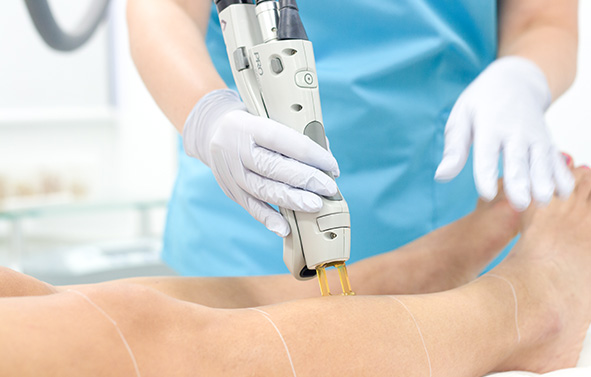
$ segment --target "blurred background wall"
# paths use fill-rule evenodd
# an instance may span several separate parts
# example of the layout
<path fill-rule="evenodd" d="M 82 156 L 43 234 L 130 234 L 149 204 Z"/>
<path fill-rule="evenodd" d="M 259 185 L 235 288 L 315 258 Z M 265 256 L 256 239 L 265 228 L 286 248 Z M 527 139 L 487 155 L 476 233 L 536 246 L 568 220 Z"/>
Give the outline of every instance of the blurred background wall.
<path fill-rule="evenodd" d="M 134 67 L 129 54 L 125 16 L 125 0 L 113 0 L 105 23 L 85 46 L 72 53 L 55 52 L 45 45 L 34 28 L 22 0 L 0 1 L 0 217 L 0 265 L 12 266 L 54 282 L 91 281 L 120 276 L 111 272 L 145 274 L 170 272 L 158 262 L 159 240 L 164 226 L 165 208 L 176 174 L 176 133 L 149 96 Z M 552 106 L 546 118 L 559 148 L 572 154 L 576 162 L 591 165 L 591 57 L 591 23 L 591 1 L 580 1 L 580 47 L 579 70 L 574 87 Z M 51 6 L 62 25 L 70 27 L 76 24 L 92 0 L 51 0 Z"/>
<path fill-rule="evenodd" d="M 45 265 L 51 264 L 46 258 L 41 262 L 31 262 L 31 258 L 46 250 L 61 251 L 82 248 L 79 254 L 85 254 L 89 263 L 101 266 L 109 263 L 94 259 L 86 247 L 93 244 L 96 256 L 104 249 L 115 249 L 120 266 L 125 264 L 125 258 L 121 258 L 125 251 L 146 248 L 145 237 L 148 232 L 153 242 L 148 249 L 157 249 L 164 222 L 166 200 L 170 194 L 176 171 L 176 134 L 145 89 L 132 63 L 129 52 L 125 16 L 125 0 L 113 0 L 107 18 L 88 43 L 78 50 L 68 53 L 54 51 L 45 45 L 34 28 L 23 1 L 0 2 L 0 47 L 2 54 L 0 61 L 0 264 L 23 268 L 32 263 L 28 272 L 33 272 Z M 58 21 L 66 28 L 72 28 L 81 18 L 92 0 L 52 0 L 50 4 Z M 93 271 L 92 266 L 70 266 L 74 270 Z M 84 258 L 73 256 L 74 264 L 84 262 Z M 16 261 L 13 248 L 20 248 L 20 256 Z M 63 265 L 68 261 L 59 260 L 55 263 Z M 17 231 L 23 236 L 14 240 Z"/>
<path fill-rule="evenodd" d="M 9 1 L 0 3 L 0 42 L 4 57 L 0 63 L 0 126 L 1 137 L 0 159 L 11 159 L 12 167 L 24 173 L 36 166 L 50 169 L 59 165 L 71 167 L 92 193 L 126 193 L 144 195 L 168 195 L 175 171 L 174 132 L 149 96 L 134 68 L 128 50 L 125 19 L 125 1 L 114 0 L 109 15 L 109 23 L 103 24 L 85 47 L 71 53 L 62 53 L 51 50 L 42 41 L 33 27 L 22 1 Z M 67 27 L 78 21 L 91 0 L 53 0 L 51 3 L 59 21 Z"/>
<path fill-rule="evenodd" d="M 552 134 L 557 145 L 561 150 L 570 153 L 577 164 L 586 164 L 591 166 L 591 47 L 591 2 L 587 0 L 579 0 L 579 26 L 580 30 L 579 45 L 578 73 L 573 86 L 560 98 L 555 102 L 549 110 L 546 117 Z"/>

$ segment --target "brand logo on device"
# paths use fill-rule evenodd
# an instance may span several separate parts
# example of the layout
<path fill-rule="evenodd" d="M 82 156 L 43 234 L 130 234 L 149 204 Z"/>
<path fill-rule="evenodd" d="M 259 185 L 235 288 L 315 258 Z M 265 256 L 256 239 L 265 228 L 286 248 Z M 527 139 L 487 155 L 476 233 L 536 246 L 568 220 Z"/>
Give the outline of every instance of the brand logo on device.
<path fill-rule="evenodd" d="M 262 76 L 264 72 L 263 71 L 262 64 L 259 53 L 255 52 L 254 54 L 255 58 L 256 68 L 259 75 Z"/>

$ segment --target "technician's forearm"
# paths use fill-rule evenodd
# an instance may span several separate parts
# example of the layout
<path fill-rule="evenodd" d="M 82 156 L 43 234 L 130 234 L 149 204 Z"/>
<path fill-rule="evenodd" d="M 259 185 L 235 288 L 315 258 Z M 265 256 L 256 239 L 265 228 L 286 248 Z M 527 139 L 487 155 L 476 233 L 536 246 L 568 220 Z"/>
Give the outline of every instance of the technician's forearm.
<path fill-rule="evenodd" d="M 204 42 L 207 20 L 209 2 L 200 2 L 207 3 L 207 7 L 199 5 L 202 9 L 198 25 L 183 8 L 172 0 L 129 0 L 127 12 L 131 53 L 138 70 L 145 84 L 161 109 L 178 130 L 182 132 L 185 120 L 197 101 L 204 95 L 213 90 L 226 87 L 224 83 L 217 73 L 210 59 Z"/>
<path fill-rule="evenodd" d="M 577 16 L 578 2 L 574 0 L 567 0 L 558 2 L 534 0 L 502 0 L 499 7 L 499 57 L 514 55 L 525 57 L 535 62 L 545 74 L 554 100 L 564 93 L 570 86 L 574 80 L 576 74 L 578 43 L 578 33 Z"/>

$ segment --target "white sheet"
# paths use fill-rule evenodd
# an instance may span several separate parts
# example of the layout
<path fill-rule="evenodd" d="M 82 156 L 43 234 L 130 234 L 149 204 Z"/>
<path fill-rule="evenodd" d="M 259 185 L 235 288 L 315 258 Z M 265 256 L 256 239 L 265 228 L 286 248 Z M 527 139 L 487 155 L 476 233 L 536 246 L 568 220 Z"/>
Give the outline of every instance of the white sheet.
<path fill-rule="evenodd" d="M 514 372 L 507 372 L 488 375 L 488 377 L 536 377 L 540 376 L 547 377 L 591 377 L 591 327 L 587 334 L 579 360 L 576 368 L 572 368 L 560 370 L 540 375 L 535 373 L 512 371 Z"/>

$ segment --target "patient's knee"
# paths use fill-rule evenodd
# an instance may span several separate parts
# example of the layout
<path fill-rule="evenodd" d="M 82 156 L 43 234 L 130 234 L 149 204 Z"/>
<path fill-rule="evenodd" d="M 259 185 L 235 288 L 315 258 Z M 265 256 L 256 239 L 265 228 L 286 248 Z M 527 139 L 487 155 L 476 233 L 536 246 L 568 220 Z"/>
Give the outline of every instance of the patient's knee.
<path fill-rule="evenodd" d="M 159 318 L 166 315 L 174 304 L 174 300 L 151 288 L 140 285 L 126 283 L 114 282 L 113 283 L 101 284 L 94 286 L 89 286 L 82 291 L 94 302 L 118 322 L 123 324 L 129 321 L 135 328 L 142 327 L 144 323 L 153 323 L 155 318 Z"/>
<path fill-rule="evenodd" d="M 175 299 L 149 287 L 123 282 L 114 282 L 108 284 L 89 287 L 84 292 L 87 296 L 116 322 L 124 331 L 126 335 L 139 337 L 144 342 L 160 339 L 171 334 L 172 329 L 190 328 L 194 329 L 198 324 L 193 323 L 210 318 L 213 309 L 203 307 Z M 188 326 L 189 321 L 194 321 Z"/>
<path fill-rule="evenodd" d="M 9 268 L 0 266 L 0 297 L 34 296 L 51 294 L 56 292 L 53 287 L 32 277 L 13 270 Z"/>

